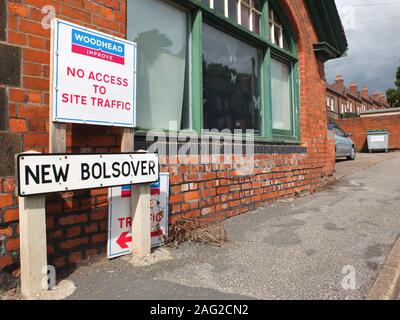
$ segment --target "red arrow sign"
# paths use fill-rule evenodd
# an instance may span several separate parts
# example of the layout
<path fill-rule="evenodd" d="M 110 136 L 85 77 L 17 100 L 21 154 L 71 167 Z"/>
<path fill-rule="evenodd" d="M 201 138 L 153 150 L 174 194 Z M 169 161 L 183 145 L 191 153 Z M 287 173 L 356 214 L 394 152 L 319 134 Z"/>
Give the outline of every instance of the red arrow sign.
<path fill-rule="evenodd" d="M 121 235 L 116 242 L 122 249 L 126 249 L 129 248 L 127 244 L 127 243 L 132 242 L 132 238 L 131 236 L 129 237 L 127 236 L 129 232 L 125 232 L 121 234 Z"/>

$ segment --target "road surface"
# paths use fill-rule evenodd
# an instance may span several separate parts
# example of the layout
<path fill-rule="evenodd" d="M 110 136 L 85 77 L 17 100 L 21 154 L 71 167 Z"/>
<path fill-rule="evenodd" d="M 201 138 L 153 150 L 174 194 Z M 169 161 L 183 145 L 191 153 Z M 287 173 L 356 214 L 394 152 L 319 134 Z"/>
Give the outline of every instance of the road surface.
<path fill-rule="evenodd" d="M 279 202 L 254 212 L 226 221 L 224 225 L 228 232 L 230 241 L 220 248 L 206 245 L 186 244 L 176 249 L 163 250 L 161 256 L 167 258 L 149 266 L 135 266 L 125 259 L 107 261 L 103 259 L 87 267 L 81 267 L 68 278 L 78 288 L 68 299 L 251 299 L 364 299 L 376 279 L 381 266 L 400 233 L 400 153 L 395 153 L 386 158 L 376 158 L 370 163 L 370 155 L 358 158 L 363 164 L 353 163 L 355 174 L 344 173 L 342 178 L 336 184 L 317 194 L 287 202 Z M 339 166 L 347 165 L 343 161 Z"/>

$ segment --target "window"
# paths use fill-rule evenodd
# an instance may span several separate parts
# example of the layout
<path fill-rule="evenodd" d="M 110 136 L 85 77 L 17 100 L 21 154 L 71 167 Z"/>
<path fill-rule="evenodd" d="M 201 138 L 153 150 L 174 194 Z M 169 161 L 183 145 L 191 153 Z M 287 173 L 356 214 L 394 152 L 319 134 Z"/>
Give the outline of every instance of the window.
<path fill-rule="evenodd" d="M 278 130 L 282 130 L 287 131 L 291 130 L 292 121 L 291 84 L 290 65 L 274 58 L 273 57 L 271 65 L 272 91 L 272 125 L 273 129 Z"/>
<path fill-rule="evenodd" d="M 285 38 L 284 34 L 284 30 L 283 27 L 273 10 L 271 8 L 269 16 L 270 36 L 270 40 L 275 44 L 284 49 L 288 49 L 288 45 Z"/>
<path fill-rule="evenodd" d="M 333 112 L 334 110 L 334 101 L 332 96 L 328 96 L 327 99 L 327 106 L 329 109 L 329 110 Z"/>
<path fill-rule="evenodd" d="M 209 129 L 240 129 L 244 130 L 253 129 L 260 139 L 271 141 L 298 142 L 300 133 L 299 118 L 298 65 L 297 53 L 290 30 L 284 16 L 280 14 L 279 2 L 263 0 L 190 0 L 186 1 L 174 0 L 128 0 L 128 38 L 138 43 L 138 85 L 137 92 L 138 116 L 137 123 L 141 129 L 168 128 L 169 121 L 174 120 L 180 122 L 180 129 L 191 128 L 199 132 Z"/>
<path fill-rule="evenodd" d="M 238 129 L 254 129 L 257 134 L 260 134 L 261 124 L 260 91 L 260 53 L 258 49 L 247 44 L 205 23 L 204 22 L 202 29 L 203 63 L 203 129 L 217 129 L 222 130 L 226 128 L 231 130 Z"/>
<path fill-rule="evenodd" d="M 188 47 L 188 14 L 183 10 L 160 0 L 128 0 L 128 39 L 136 42 L 138 46 L 137 77 L 137 123 L 140 128 L 149 129 L 156 128 L 169 129 L 169 121 L 177 121 L 181 129 L 188 128 L 188 116 L 187 87 L 188 61 L 187 57 Z"/>
<path fill-rule="evenodd" d="M 238 7 L 238 23 L 250 29 L 250 31 L 260 34 L 260 23 L 261 13 L 260 0 L 242 0 L 237 2 L 239 3 Z"/>
<path fill-rule="evenodd" d="M 340 128 L 336 127 L 334 127 L 334 131 L 337 136 L 346 137 L 346 135 Z"/>
<path fill-rule="evenodd" d="M 202 0 L 202 3 L 219 12 L 241 25 L 247 28 L 251 31 L 260 34 L 261 26 L 261 0 Z"/>

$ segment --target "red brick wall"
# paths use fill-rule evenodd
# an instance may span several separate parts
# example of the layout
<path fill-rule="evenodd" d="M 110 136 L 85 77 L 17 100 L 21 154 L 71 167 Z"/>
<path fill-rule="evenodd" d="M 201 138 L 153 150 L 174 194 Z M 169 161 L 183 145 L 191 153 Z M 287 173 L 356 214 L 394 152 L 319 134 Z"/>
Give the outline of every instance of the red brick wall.
<path fill-rule="evenodd" d="M 303 2 L 298 0 L 281 1 L 283 9 L 289 20 L 298 45 L 301 87 L 300 94 L 301 106 L 300 111 L 301 145 L 307 153 L 277 154 L 261 154 L 256 156 L 256 169 L 254 174 L 246 177 L 237 177 L 230 166 L 223 164 L 214 165 L 184 164 L 162 166 L 163 171 L 169 171 L 171 184 L 170 210 L 172 223 L 181 215 L 209 220 L 221 219 L 240 214 L 267 204 L 269 200 L 313 190 L 328 180 L 334 174 L 334 143 L 327 129 L 324 65 L 315 57 L 312 44 L 318 41 L 315 31 L 310 23 L 310 18 Z M 22 84 L 20 88 L 7 87 L 9 100 L 8 107 L 10 131 L 22 137 L 23 150 L 48 151 L 49 83 L 49 65 L 50 31 L 42 28 L 40 24 L 43 17 L 41 6 L 49 4 L 56 8 L 57 17 L 122 37 L 126 35 L 126 1 L 106 0 L 71 0 L 67 1 L 45 0 L 8 1 L 8 43 L 22 48 L 23 72 L 21 76 Z M 105 252 L 107 229 L 107 189 L 66 193 L 48 196 L 47 201 L 48 254 L 49 262 L 59 268 L 75 264 L 82 259 Z M 10 176 L 0 177 L 0 238 L 3 234 L 6 239 L 6 250 L 0 257 L 0 286 L 19 265 L 18 207 L 17 199 L 14 195 L 14 178 Z M 120 151 L 121 129 L 102 128 L 77 125 L 69 125 L 67 132 L 68 151 L 77 152 L 116 152 Z"/>
<path fill-rule="evenodd" d="M 353 140 L 358 150 L 367 150 L 367 139 L 366 132 L 369 130 L 378 130 L 385 129 L 389 130 L 390 135 L 389 138 L 389 149 L 396 150 L 400 149 L 400 115 L 381 115 L 383 116 L 357 118 L 345 119 L 339 120 L 338 123 L 345 132 L 351 132 L 353 135 Z"/>
<path fill-rule="evenodd" d="M 126 37 L 126 1 L 108 0 L 70 0 L 66 1 L 50 0 L 19 0 L 17 1 L 8 1 L 8 43 L 22 48 L 22 63 L 21 88 L 8 87 L 9 131 L 22 136 L 23 150 L 36 150 L 40 152 L 48 152 L 49 87 L 50 59 L 49 55 L 50 41 L 50 31 L 42 28 L 41 23 L 45 15 L 40 11 L 44 5 L 52 5 L 56 10 L 57 17 L 121 37 Z M 102 253 L 105 249 L 107 225 L 107 190 L 94 190 L 90 191 L 60 194 L 48 197 L 47 205 L 48 251 L 49 263 L 59 267 L 73 264 L 84 258 Z M 18 206 L 17 199 L 14 195 L 14 177 L 0 177 L 0 236 L 6 236 L 6 252 L 0 256 L 0 290 L 5 282 L 11 279 L 9 275 L 18 267 L 19 261 Z M 104 128 L 100 131 L 95 127 L 76 125 L 68 126 L 67 141 L 69 151 L 78 152 L 116 152 L 120 150 L 121 129 Z"/>

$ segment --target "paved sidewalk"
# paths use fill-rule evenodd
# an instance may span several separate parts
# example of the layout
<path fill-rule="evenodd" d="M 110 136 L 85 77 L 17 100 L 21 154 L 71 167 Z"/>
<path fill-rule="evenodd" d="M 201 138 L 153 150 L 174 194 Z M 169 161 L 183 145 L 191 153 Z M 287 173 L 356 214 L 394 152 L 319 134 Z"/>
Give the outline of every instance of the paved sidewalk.
<path fill-rule="evenodd" d="M 178 249 L 163 249 L 162 253 L 171 258 L 148 266 L 136 267 L 124 259 L 109 261 L 103 260 L 88 267 L 80 268 L 68 278 L 78 287 L 70 299 L 247 299 L 363 299 L 376 279 L 381 265 L 400 233 L 400 154 L 392 154 L 393 158 L 345 177 L 332 187 L 320 193 L 290 202 L 279 202 L 266 208 L 224 222 L 231 241 L 221 248 L 203 245 L 185 244 Z M 344 290 L 341 285 L 344 275 L 342 271 L 345 266 L 353 266 L 356 272 L 356 290 Z"/>
<path fill-rule="evenodd" d="M 400 153 L 398 152 L 392 152 L 388 153 L 375 153 L 371 154 L 367 153 L 358 153 L 355 161 L 350 161 L 341 159 L 337 160 L 336 165 L 336 178 L 339 179 L 343 177 L 369 168 L 377 164 L 395 157 Z"/>

